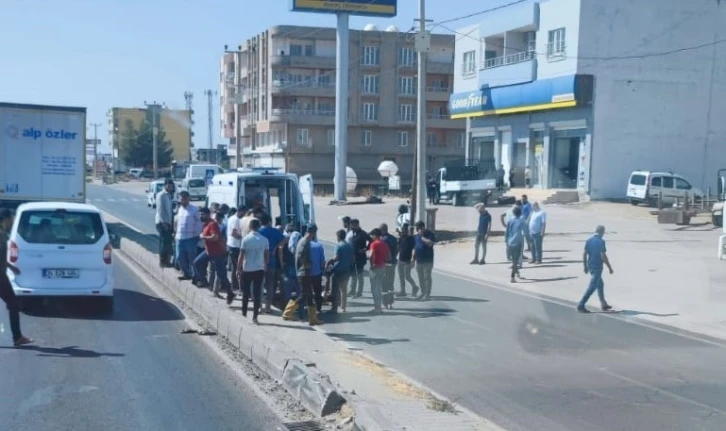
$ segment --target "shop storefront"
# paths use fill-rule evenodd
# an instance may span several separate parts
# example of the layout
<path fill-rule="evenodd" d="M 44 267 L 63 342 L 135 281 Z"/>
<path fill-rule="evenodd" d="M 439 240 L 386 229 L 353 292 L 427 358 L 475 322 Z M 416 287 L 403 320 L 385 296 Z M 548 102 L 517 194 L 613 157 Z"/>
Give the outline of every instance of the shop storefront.
<path fill-rule="evenodd" d="M 514 172 L 513 182 L 515 186 L 523 186 L 525 169 L 530 168 L 533 187 L 543 188 L 576 189 L 589 192 L 590 149 L 592 138 L 592 77 L 588 75 L 572 75 L 505 87 L 484 87 L 480 91 L 452 95 L 450 102 L 451 118 L 466 118 L 468 142 L 466 146 L 466 156 L 469 161 L 492 160 L 498 166 L 503 165 L 507 174 Z"/>

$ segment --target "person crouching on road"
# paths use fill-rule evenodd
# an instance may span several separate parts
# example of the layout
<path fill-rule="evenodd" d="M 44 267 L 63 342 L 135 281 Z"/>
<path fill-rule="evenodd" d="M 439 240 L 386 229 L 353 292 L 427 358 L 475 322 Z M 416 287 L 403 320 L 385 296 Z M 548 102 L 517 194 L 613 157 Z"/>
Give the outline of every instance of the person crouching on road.
<path fill-rule="evenodd" d="M 266 269 L 269 263 L 269 251 L 270 253 L 269 241 L 263 236 L 259 232 L 261 225 L 260 221 L 256 218 L 249 221 L 249 232 L 242 240 L 240 250 L 240 254 L 237 266 L 237 271 L 240 275 L 241 281 L 243 298 L 242 301 L 242 315 L 246 317 L 250 298 L 252 295 L 253 303 L 253 323 L 257 324 L 259 312 L 261 304 L 263 283 Z"/>
<path fill-rule="evenodd" d="M 515 283 L 516 280 L 515 275 L 521 278 L 519 261 L 516 257 L 522 255 L 525 240 L 524 237 L 525 233 L 524 226 L 526 221 L 522 216 L 522 211 L 520 207 L 514 207 L 512 210 L 512 216 L 507 223 L 505 234 L 505 240 L 508 250 L 508 255 L 514 257 L 512 258 L 511 273 L 511 278 L 510 282 Z"/>
<path fill-rule="evenodd" d="M 382 300 L 381 293 L 386 271 L 386 266 L 390 259 L 390 252 L 386 243 L 382 239 L 382 233 L 380 229 L 376 228 L 370 232 L 371 241 L 369 249 L 370 255 L 370 283 L 374 304 L 374 308 L 370 313 L 377 314 L 382 313 Z"/>
<path fill-rule="evenodd" d="M 317 308 L 314 303 L 313 295 L 314 283 L 314 274 L 323 272 L 324 259 L 316 262 L 313 256 L 313 245 L 317 232 L 317 226 L 313 224 L 308 226 L 304 236 L 299 240 L 295 249 L 295 262 L 298 279 L 302 290 L 302 297 L 307 307 L 309 326 L 322 324 L 318 319 Z"/>

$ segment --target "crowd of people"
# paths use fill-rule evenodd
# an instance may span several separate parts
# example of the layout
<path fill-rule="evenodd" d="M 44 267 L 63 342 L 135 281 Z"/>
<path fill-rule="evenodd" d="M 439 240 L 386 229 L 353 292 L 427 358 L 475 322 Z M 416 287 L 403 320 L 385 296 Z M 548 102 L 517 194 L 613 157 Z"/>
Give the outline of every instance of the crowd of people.
<path fill-rule="evenodd" d="M 283 310 L 282 317 L 286 320 L 307 319 L 310 326 L 322 323 L 319 317 L 325 302 L 331 302 L 330 313 L 346 312 L 348 297 L 362 298 L 365 279 L 369 279 L 373 302 L 372 314 L 380 314 L 385 309 L 392 309 L 396 297 L 408 296 L 407 283 L 414 298 L 423 301 L 429 300 L 432 292 L 435 236 L 423 223 L 405 224 L 393 235 L 384 223 L 366 233 L 359 220 L 348 217 L 342 218 L 343 227 L 336 234 L 333 255 L 326 259 L 325 249 L 318 236 L 318 228 L 313 223 L 305 226 L 275 224 L 260 201 L 249 208 L 231 208 L 214 204 L 209 208 L 199 208 L 191 204 L 188 193 L 179 192 L 179 207 L 173 211 L 171 198 L 175 185 L 169 180 L 157 197 L 156 225 L 159 236 L 159 262 L 162 267 L 175 267 L 180 271 L 179 280 L 189 280 L 199 288 L 210 288 L 215 296 L 222 298 L 221 292 L 225 290 L 227 303 L 231 305 L 238 295 L 242 295 L 242 315 L 247 316 L 251 300 L 253 322 L 258 323 L 259 313 L 270 313 L 277 300 Z M 397 276 L 400 284 L 399 292 L 394 291 Z M 414 268 L 418 277 L 417 284 L 412 275 Z"/>

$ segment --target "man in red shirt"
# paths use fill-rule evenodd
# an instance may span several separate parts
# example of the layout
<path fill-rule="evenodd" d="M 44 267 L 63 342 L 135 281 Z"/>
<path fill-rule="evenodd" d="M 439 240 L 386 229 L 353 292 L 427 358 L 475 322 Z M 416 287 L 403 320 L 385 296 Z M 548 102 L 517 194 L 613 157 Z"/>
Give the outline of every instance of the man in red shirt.
<path fill-rule="evenodd" d="M 234 297 L 228 277 L 226 265 L 227 261 L 226 238 L 223 238 L 221 234 L 220 222 L 224 219 L 224 214 L 220 213 L 215 214 L 216 221 L 212 219 L 209 208 L 203 208 L 199 210 L 201 220 L 204 225 L 200 238 L 204 241 L 205 246 L 205 250 L 197 256 L 193 263 L 194 271 L 194 284 L 200 287 L 205 287 L 209 286 L 206 275 L 207 273 L 206 269 L 210 260 L 215 268 L 216 275 L 221 281 L 221 286 L 227 291 L 228 301 Z"/>
<path fill-rule="evenodd" d="M 376 227 L 370 233 L 372 240 L 369 246 L 370 270 L 370 280 L 371 288 L 374 304 L 374 308 L 371 312 L 374 314 L 378 314 L 382 312 L 382 299 L 381 295 L 382 287 L 385 275 L 386 265 L 390 259 L 390 251 L 388 245 L 381 239 L 382 235 L 382 231 Z"/>

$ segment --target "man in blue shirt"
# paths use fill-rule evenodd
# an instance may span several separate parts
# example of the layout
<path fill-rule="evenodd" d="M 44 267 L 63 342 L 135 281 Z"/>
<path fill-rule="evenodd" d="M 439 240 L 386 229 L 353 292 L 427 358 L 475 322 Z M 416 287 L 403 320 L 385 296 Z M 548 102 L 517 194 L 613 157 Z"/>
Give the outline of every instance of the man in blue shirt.
<path fill-rule="evenodd" d="M 334 253 L 334 257 L 332 260 L 334 263 L 332 278 L 332 306 L 331 313 L 337 313 L 339 306 L 345 313 L 347 304 L 347 286 L 350 276 L 350 270 L 354 260 L 354 253 L 353 246 L 346 241 L 347 232 L 344 228 L 336 232 L 337 242 Z"/>
<path fill-rule="evenodd" d="M 491 214 L 487 211 L 484 203 L 480 203 L 475 206 L 479 213 L 479 217 L 477 231 L 477 235 L 475 241 L 475 254 L 474 258 L 469 264 L 485 264 L 487 249 L 487 244 L 491 229 L 492 219 Z M 482 253 L 481 261 L 479 259 L 479 250 L 481 247 Z"/>
<path fill-rule="evenodd" d="M 607 266 L 610 274 L 614 272 L 608 258 L 606 250 L 606 245 L 603 237 L 605 233 L 605 227 L 601 225 L 596 227 L 595 234 L 585 242 L 583 257 L 584 272 L 591 275 L 589 286 L 577 307 L 577 311 L 583 313 L 587 313 L 591 312 L 585 306 L 593 293 L 597 290 L 602 310 L 605 312 L 613 308 L 607 304 L 604 295 L 604 283 L 602 277 L 604 266 Z"/>
<path fill-rule="evenodd" d="M 507 223 L 505 234 L 505 239 L 508 251 L 508 255 L 512 256 L 511 277 L 511 282 L 513 283 L 517 282 L 515 276 L 521 277 L 519 270 L 519 260 L 515 257 L 521 256 L 524 243 L 524 229 L 525 221 L 522 215 L 522 211 L 520 207 L 515 206 L 512 210 L 512 216 Z"/>
<path fill-rule="evenodd" d="M 269 241 L 269 260 L 265 275 L 265 292 L 266 290 L 264 312 L 270 313 L 277 287 L 278 275 L 280 267 L 278 248 L 285 239 L 284 234 L 271 225 L 271 217 L 265 213 L 260 214 L 262 226 L 259 233 Z"/>
<path fill-rule="evenodd" d="M 426 229 L 425 225 L 421 220 L 415 223 L 416 234 L 414 237 L 414 252 L 412 264 L 415 266 L 417 273 L 421 290 L 421 294 L 417 299 L 425 301 L 430 299 L 432 288 L 432 271 L 434 263 L 434 256 L 435 234 L 431 231 Z"/>
<path fill-rule="evenodd" d="M 310 243 L 311 265 L 311 270 L 310 274 L 312 279 L 312 287 L 316 308 L 318 313 L 321 311 L 323 302 L 323 286 L 322 282 L 326 264 L 325 255 L 323 246 L 319 243 L 316 230 Z"/>
<path fill-rule="evenodd" d="M 528 228 L 530 217 L 532 212 L 532 208 L 531 204 L 528 200 L 528 195 L 522 195 L 522 217 L 525 221 L 524 232 L 527 249 L 527 251 L 532 251 L 532 239 Z"/>

